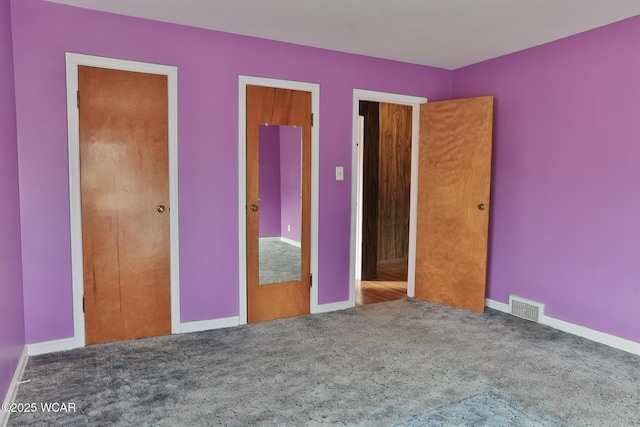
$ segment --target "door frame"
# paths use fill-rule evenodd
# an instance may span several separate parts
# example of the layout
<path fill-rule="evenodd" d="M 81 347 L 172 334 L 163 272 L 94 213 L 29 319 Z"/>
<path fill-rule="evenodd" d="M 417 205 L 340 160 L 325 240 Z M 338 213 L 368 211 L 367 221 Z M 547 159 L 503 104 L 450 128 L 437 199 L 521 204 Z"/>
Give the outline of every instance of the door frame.
<path fill-rule="evenodd" d="M 78 66 L 86 66 L 167 76 L 168 89 L 168 147 L 169 173 L 170 262 L 171 330 L 174 334 L 180 332 L 179 238 L 178 227 L 179 222 L 178 207 L 178 182 L 177 81 L 177 67 L 66 52 L 66 85 L 69 173 L 70 221 L 74 333 L 73 347 L 85 347 L 85 316 L 83 310 L 84 278 L 83 263 L 82 228 L 80 173 L 79 111 L 77 107 L 78 73 Z"/>
<path fill-rule="evenodd" d="M 312 113 L 314 118 L 311 133 L 311 210 L 310 269 L 313 279 L 310 295 L 310 313 L 319 313 L 318 302 L 318 290 L 320 282 L 318 272 L 318 245 L 319 157 L 320 91 L 320 84 L 312 83 L 239 75 L 238 85 L 239 89 L 238 98 L 239 102 L 238 139 L 238 226 L 239 251 L 238 255 L 239 263 L 239 324 L 247 324 L 247 278 L 246 271 L 247 265 L 246 252 L 247 248 L 246 241 L 246 137 L 246 87 L 250 85 L 311 92 L 312 96 Z"/>
<path fill-rule="evenodd" d="M 355 243 L 354 277 L 356 281 L 360 281 L 362 276 L 362 238 L 363 216 L 363 207 L 362 209 L 363 195 L 364 167 L 364 136 L 365 116 L 358 115 L 358 135 L 356 151 L 357 155 L 355 172 L 356 176 L 356 197 L 355 201 L 356 209 L 356 222 L 355 226 L 356 230 Z"/>
<path fill-rule="evenodd" d="M 349 283 L 349 306 L 355 306 L 356 271 L 361 269 L 361 257 L 357 256 L 358 248 L 362 243 L 362 222 L 359 214 L 361 210 L 358 205 L 358 201 L 362 200 L 361 195 L 362 189 L 358 185 L 362 175 L 362 162 L 360 161 L 359 140 L 360 125 L 359 106 L 359 101 L 370 101 L 412 106 L 411 167 L 410 200 L 409 236 L 407 290 L 407 296 L 412 298 L 415 294 L 415 275 L 416 245 L 418 177 L 420 105 L 428 102 L 428 98 L 413 96 L 359 89 L 353 89 L 352 134 L 352 159 L 351 222 Z"/>

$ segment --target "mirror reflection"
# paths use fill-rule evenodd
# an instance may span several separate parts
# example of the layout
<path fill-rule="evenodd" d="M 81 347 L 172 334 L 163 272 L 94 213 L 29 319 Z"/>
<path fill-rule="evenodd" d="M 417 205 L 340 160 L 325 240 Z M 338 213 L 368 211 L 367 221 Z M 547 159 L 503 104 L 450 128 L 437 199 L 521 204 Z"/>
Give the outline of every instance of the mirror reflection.
<path fill-rule="evenodd" d="M 259 198 L 260 202 L 259 219 L 259 285 L 301 280 L 301 128 L 289 126 L 271 125 L 260 125 L 259 138 Z"/>

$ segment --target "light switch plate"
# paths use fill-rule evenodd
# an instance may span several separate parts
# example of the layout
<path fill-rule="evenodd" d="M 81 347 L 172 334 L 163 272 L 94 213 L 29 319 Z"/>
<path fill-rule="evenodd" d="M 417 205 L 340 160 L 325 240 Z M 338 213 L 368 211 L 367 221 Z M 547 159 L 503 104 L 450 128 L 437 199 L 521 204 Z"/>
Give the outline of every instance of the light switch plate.
<path fill-rule="evenodd" d="M 344 179 L 344 167 L 342 166 L 336 166 L 335 174 L 336 176 L 336 181 L 343 181 Z"/>

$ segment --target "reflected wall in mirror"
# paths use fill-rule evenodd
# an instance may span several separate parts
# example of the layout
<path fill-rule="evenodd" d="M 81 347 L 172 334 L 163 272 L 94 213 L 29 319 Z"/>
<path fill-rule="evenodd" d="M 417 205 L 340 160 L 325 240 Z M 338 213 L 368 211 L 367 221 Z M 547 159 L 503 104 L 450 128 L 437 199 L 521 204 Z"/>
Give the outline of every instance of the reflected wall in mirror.
<path fill-rule="evenodd" d="M 300 127 L 272 125 L 260 125 L 259 138 L 259 197 L 260 203 L 259 218 L 259 285 L 301 280 L 301 147 L 302 139 Z"/>

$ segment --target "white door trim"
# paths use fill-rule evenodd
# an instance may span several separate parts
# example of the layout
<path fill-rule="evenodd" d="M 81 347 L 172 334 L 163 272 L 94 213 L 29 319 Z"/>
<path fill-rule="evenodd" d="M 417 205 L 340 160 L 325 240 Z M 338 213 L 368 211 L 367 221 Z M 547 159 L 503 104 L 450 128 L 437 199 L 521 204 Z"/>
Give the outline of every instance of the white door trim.
<path fill-rule="evenodd" d="M 66 52 L 66 61 L 69 175 L 71 244 L 74 333 L 72 347 L 83 347 L 85 343 L 85 319 L 83 309 L 84 278 L 83 272 L 82 229 L 80 173 L 79 138 L 79 118 L 77 104 L 78 76 L 78 66 L 88 66 L 153 74 L 166 75 L 168 82 L 168 141 L 170 213 L 170 263 L 171 321 L 172 333 L 180 333 L 180 291 L 179 278 L 178 183 L 177 80 L 177 67 L 171 66 L 100 57 Z"/>
<path fill-rule="evenodd" d="M 349 283 L 349 306 L 355 306 L 355 286 L 356 270 L 362 267 L 356 264 L 357 245 L 361 245 L 361 233 L 356 233 L 359 222 L 357 201 L 359 196 L 359 190 L 357 185 L 360 172 L 360 167 L 358 147 L 359 119 L 359 101 L 371 101 L 407 105 L 412 107 L 412 132 L 410 206 L 409 237 L 407 295 L 412 298 L 415 294 L 415 263 L 416 241 L 417 205 L 419 143 L 420 105 L 427 102 L 428 98 L 358 89 L 354 89 L 353 93 L 352 132 L 352 178 L 350 256 Z"/>
<path fill-rule="evenodd" d="M 356 205 L 355 243 L 355 280 L 360 282 L 361 278 L 362 250 L 362 227 L 363 211 L 362 207 L 363 197 L 363 177 L 364 137 L 364 116 L 359 115 L 358 118 L 358 124 L 357 155 L 356 186 L 356 197 L 355 201 Z"/>
<path fill-rule="evenodd" d="M 246 233 L 246 85 L 262 86 L 311 92 L 312 96 L 312 111 L 314 119 L 311 138 L 311 229 L 310 268 L 313 279 L 313 284 L 310 294 L 310 313 L 319 313 L 318 300 L 318 291 L 320 280 L 318 273 L 318 229 L 319 173 L 319 160 L 320 84 L 239 75 L 239 97 L 238 160 L 238 210 L 239 222 L 238 226 L 239 234 L 239 314 L 240 324 L 247 324 L 247 318 Z"/>

